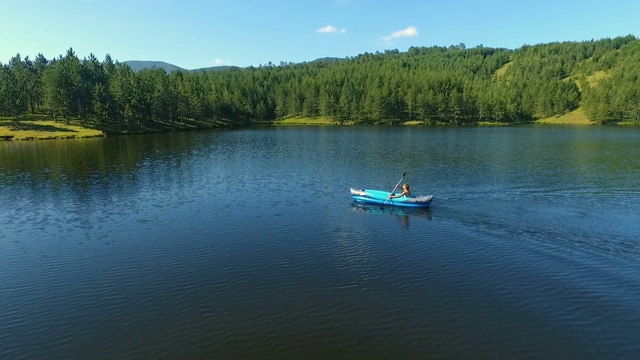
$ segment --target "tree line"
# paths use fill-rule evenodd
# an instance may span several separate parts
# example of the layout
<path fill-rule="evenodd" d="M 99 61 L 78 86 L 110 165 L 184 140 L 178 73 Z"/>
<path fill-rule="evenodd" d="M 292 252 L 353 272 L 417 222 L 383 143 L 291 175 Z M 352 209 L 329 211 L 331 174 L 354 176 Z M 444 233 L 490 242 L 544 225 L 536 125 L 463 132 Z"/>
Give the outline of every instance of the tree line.
<path fill-rule="evenodd" d="M 338 59 L 327 59 L 296 64 L 284 63 L 221 71 L 169 72 L 155 68 L 135 72 L 127 65 L 115 61 L 108 55 L 101 61 L 91 54 L 81 60 L 71 48 L 65 54 L 49 60 L 39 53 L 34 60 L 16 55 L 5 64 L 0 64 L 0 114 L 13 117 L 18 125 L 22 116 L 28 113 L 46 113 L 56 120 L 80 119 L 86 122 L 119 126 L 143 125 L 153 122 L 215 121 L 230 125 L 249 125 L 294 116 L 314 117 L 323 116 L 344 122 L 363 123 L 393 123 L 415 120 L 431 123 L 464 124 L 482 121 L 516 123 L 563 114 L 582 106 L 594 121 L 640 121 L 640 40 L 630 35 L 612 39 L 527 45 L 515 50 L 483 47 L 466 48 L 463 44 L 447 47 L 411 47 L 405 52 L 391 50 Z"/>

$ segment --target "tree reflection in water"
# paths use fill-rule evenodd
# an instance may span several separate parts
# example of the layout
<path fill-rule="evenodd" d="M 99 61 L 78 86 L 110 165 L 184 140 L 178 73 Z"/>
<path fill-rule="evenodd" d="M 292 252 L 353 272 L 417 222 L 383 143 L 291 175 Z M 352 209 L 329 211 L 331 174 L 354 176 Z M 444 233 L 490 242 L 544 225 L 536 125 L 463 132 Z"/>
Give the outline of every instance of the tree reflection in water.
<path fill-rule="evenodd" d="M 412 217 L 417 218 L 423 218 L 431 221 L 432 211 L 430 208 L 407 208 L 361 203 L 362 202 L 352 201 L 352 207 L 353 211 L 360 211 L 372 214 L 384 214 L 396 217 L 402 224 L 403 228 L 408 228 L 410 224 L 410 220 Z"/>

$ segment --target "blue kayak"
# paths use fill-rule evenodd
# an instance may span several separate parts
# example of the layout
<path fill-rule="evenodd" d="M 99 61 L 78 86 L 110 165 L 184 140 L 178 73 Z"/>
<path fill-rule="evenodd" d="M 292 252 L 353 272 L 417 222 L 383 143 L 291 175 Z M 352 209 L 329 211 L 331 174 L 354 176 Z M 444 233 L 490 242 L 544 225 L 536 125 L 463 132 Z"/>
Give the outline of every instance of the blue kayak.
<path fill-rule="evenodd" d="M 391 193 L 391 192 L 380 190 L 350 188 L 351 196 L 355 201 L 364 203 L 385 205 L 403 207 L 413 207 L 424 208 L 428 207 L 433 199 L 433 195 L 419 196 L 412 197 L 402 196 L 403 197 L 389 199 L 388 197 Z"/>

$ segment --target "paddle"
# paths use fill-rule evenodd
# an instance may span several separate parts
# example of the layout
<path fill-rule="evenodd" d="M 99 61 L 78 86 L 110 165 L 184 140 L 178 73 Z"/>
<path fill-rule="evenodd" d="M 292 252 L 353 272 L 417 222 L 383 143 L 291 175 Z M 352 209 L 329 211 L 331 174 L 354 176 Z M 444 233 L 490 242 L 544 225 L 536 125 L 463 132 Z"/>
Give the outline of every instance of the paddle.
<path fill-rule="evenodd" d="M 406 171 L 402 176 L 398 183 L 395 186 L 391 192 L 390 195 L 394 194 L 394 193 L 396 189 L 402 181 L 404 178 L 406 174 Z M 383 204 L 382 206 L 386 205 L 386 204 L 389 199 L 389 197 L 387 197 L 387 198 Z"/>

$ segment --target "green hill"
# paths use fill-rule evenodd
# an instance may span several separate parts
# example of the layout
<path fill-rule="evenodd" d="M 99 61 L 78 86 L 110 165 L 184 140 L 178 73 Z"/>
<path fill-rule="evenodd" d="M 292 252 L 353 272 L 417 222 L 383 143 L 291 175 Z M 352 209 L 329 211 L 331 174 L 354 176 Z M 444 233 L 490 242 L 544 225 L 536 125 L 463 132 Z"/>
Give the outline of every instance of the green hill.
<path fill-rule="evenodd" d="M 623 123 L 640 124 L 640 41 L 634 36 L 628 36 L 578 42 L 559 42 L 526 46 L 516 49 L 450 46 L 412 47 L 403 53 L 397 50 L 363 54 L 343 59 L 329 59 L 300 63 L 285 63 L 218 71 L 208 67 L 205 71 L 188 71 L 160 62 L 113 62 L 108 56 L 103 63 L 92 56 L 81 61 L 70 48 L 66 54 L 50 61 L 41 56 L 32 61 L 24 61 L 17 55 L 0 70 L 0 114 L 15 119 L 16 125 L 26 113 L 45 113 L 65 121 L 76 120 L 111 131 L 161 128 L 165 129 L 272 123 L 281 119 L 321 119 L 325 122 L 357 124 L 513 124 L 537 122 L 614 124 Z M 158 70 L 138 71 L 144 67 Z"/>
<path fill-rule="evenodd" d="M 496 77 L 509 83 L 513 90 L 522 97 L 521 104 L 529 104 L 528 108 L 533 117 L 542 122 L 581 123 L 611 123 L 640 122 L 640 92 L 638 85 L 640 74 L 640 41 L 632 35 L 622 37 L 594 41 L 551 43 L 527 46 L 514 50 L 508 63 L 496 72 Z"/>

